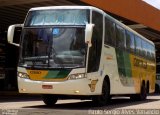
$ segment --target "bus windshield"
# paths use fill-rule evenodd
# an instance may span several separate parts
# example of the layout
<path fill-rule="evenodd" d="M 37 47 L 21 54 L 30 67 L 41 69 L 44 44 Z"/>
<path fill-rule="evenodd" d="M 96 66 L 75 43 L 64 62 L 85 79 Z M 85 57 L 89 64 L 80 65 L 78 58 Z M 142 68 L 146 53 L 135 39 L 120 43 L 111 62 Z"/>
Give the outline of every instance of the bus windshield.
<path fill-rule="evenodd" d="M 86 46 L 84 38 L 85 34 L 85 28 L 83 27 L 52 27 L 54 28 L 49 27 L 47 28 L 24 28 L 22 36 L 21 53 L 20 60 L 20 64 L 21 66 L 34 67 L 38 67 L 57 68 L 69 68 L 84 67 L 85 65 L 86 50 Z"/>
<path fill-rule="evenodd" d="M 42 10 L 30 11 L 25 24 L 26 27 L 33 26 L 42 26 L 46 25 L 44 26 L 53 25 L 86 25 L 84 24 L 88 23 L 89 17 L 89 10 L 77 9 L 55 9 L 51 10 Z"/>

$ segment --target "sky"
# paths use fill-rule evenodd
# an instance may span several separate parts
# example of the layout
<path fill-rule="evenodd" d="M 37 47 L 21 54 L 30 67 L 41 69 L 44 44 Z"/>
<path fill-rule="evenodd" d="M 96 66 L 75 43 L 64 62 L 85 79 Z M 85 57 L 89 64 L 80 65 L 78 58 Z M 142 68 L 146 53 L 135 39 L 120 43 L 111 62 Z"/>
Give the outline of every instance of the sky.
<path fill-rule="evenodd" d="M 152 6 L 160 10 L 160 0 L 141 0 Z"/>

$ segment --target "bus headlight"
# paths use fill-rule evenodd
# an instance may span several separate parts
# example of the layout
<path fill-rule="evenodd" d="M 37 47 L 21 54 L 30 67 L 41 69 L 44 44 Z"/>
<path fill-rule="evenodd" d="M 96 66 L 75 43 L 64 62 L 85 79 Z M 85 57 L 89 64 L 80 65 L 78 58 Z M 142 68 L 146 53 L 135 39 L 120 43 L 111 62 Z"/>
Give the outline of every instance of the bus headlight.
<path fill-rule="evenodd" d="M 71 80 L 77 79 L 81 79 L 86 78 L 86 77 L 85 73 L 81 73 L 77 74 L 73 74 L 69 75 L 68 79 Z"/>
<path fill-rule="evenodd" d="M 19 72 L 18 73 L 18 77 L 25 78 L 29 78 L 29 75 L 25 73 Z"/>

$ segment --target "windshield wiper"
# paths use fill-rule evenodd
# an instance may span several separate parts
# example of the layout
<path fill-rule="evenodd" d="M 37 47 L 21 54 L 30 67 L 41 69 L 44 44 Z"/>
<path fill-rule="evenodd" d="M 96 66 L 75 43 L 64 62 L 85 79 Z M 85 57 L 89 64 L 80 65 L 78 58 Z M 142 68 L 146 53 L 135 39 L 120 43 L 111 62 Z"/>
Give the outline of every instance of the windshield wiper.
<path fill-rule="evenodd" d="M 23 58 L 23 61 L 27 61 L 32 62 L 32 67 L 34 67 L 36 65 L 46 65 L 46 61 L 48 58 L 48 56 L 37 56 L 35 57 L 29 57 Z M 42 64 L 37 64 L 40 63 Z"/>

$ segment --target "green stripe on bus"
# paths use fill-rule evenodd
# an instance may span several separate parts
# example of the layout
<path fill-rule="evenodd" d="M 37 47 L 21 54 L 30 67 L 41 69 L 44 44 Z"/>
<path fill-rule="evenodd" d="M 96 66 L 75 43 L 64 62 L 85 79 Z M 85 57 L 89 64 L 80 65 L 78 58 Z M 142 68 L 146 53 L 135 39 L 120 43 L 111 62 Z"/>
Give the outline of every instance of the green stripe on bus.
<path fill-rule="evenodd" d="M 125 67 L 126 77 L 132 77 L 132 70 L 131 65 L 130 54 L 126 52 L 124 52 L 124 62 L 125 66 L 123 67 Z"/>
<path fill-rule="evenodd" d="M 68 70 L 51 70 L 53 71 L 49 71 L 48 74 L 43 78 L 48 79 L 61 79 L 65 78 L 69 75 L 70 71 Z"/>
<path fill-rule="evenodd" d="M 118 49 L 116 49 L 117 62 L 118 66 L 119 77 L 123 78 L 121 80 L 121 81 L 123 85 L 130 85 L 125 81 L 129 80 L 126 78 L 131 78 L 132 76 L 132 71 L 130 57 L 129 53 L 123 51 Z"/>

